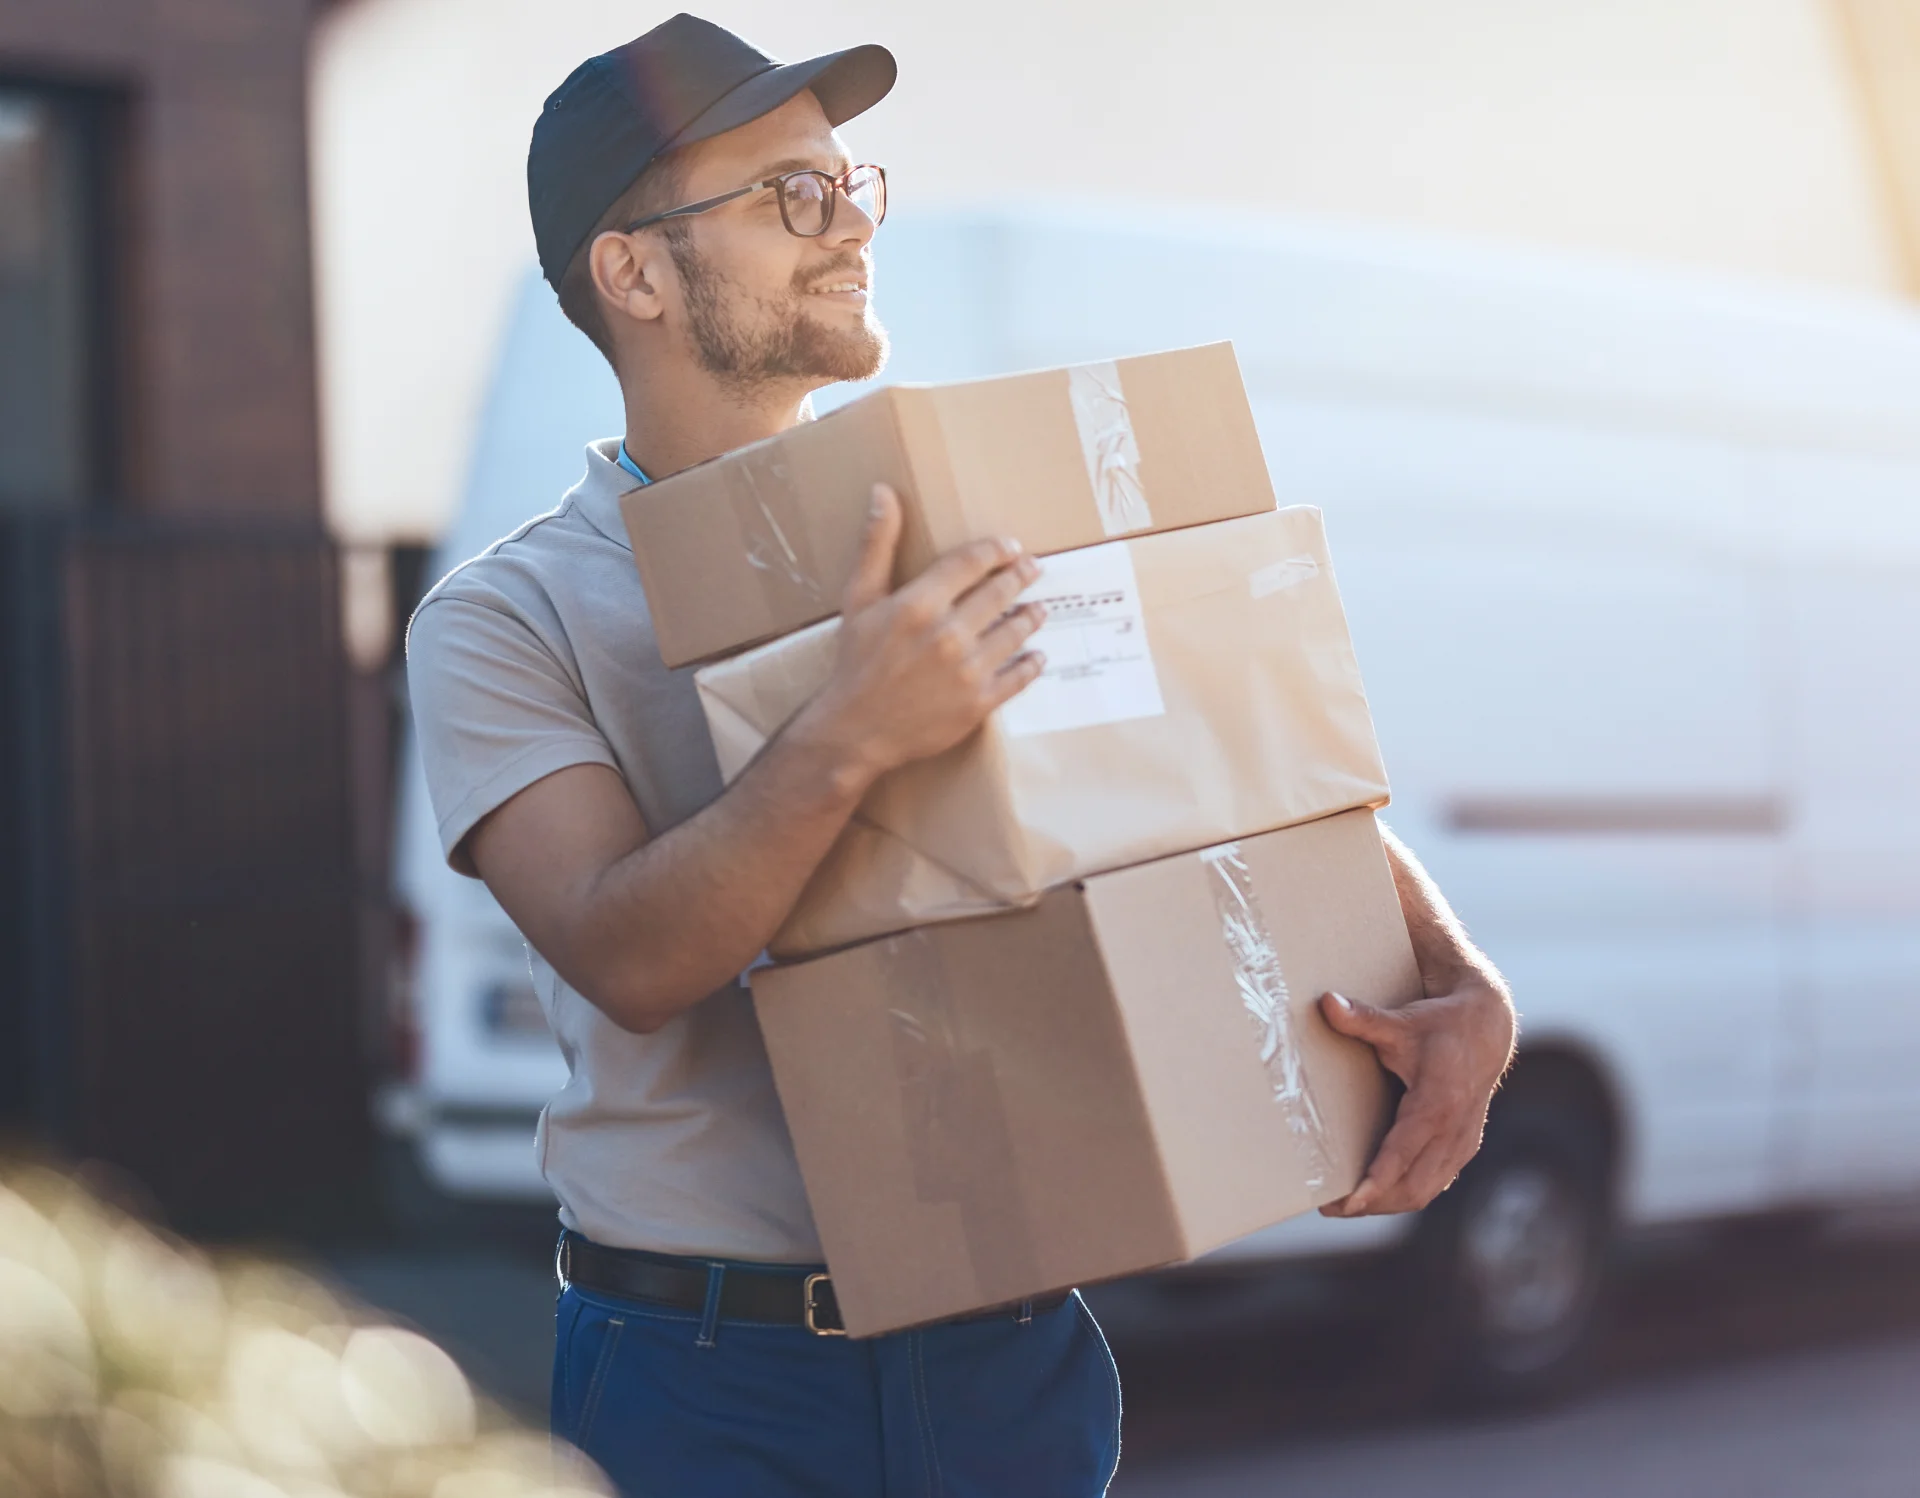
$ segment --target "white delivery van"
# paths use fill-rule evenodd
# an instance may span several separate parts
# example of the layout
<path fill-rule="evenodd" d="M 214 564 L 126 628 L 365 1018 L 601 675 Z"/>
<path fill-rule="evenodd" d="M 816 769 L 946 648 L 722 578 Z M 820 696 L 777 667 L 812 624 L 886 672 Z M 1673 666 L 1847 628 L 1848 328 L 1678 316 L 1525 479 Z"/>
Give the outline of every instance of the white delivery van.
<path fill-rule="evenodd" d="M 1632 1226 L 1851 1204 L 1920 1191 L 1920 315 L 1877 302 L 1477 248 L 1257 223 L 1183 236 L 1075 213 L 891 221 L 878 246 L 878 305 L 897 342 L 889 379 L 952 379 L 1230 337 L 1238 349 L 1281 502 L 1322 506 L 1395 793 L 1388 815 L 1512 982 L 1523 1017 L 1522 1052 L 1476 1165 L 1421 1218 L 1285 1223 L 1210 1258 L 1201 1270 L 1408 1245 L 1457 1377 L 1491 1395 L 1542 1386 L 1569 1366 L 1583 1341 L 1609 1235 Z M 431 1179 L 454 1193 L 536 1195 L 532 1121 L 563 1069 L 542 1035 L 515 934 L 481 889 L 441 865 L 416 770 L 409 771 L 399 853 L 401 887 L 420 918 L 423 1058 L 411 1120 Z M 581 442 L 620 427 L 611 376 L 530 279 L 503 350 L 465 508 L 441 557 L 449 565 L 550 503 L 578 475 Z"/>

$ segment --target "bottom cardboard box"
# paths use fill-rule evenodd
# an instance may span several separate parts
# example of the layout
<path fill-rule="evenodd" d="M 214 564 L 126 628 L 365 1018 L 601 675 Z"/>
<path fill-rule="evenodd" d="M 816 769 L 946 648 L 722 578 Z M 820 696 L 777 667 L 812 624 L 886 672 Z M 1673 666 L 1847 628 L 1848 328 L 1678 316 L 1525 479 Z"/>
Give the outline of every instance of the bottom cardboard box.
<path fill-rule="evenodd" d="M 1188 1259 L 1343 1195 L 1357 1182 L 1386 1122 L 1386 1080 L 1369 1048 L 1333 1033 L 1316 1010 L 1327 989 L 1390 1007 L 1421 995 L 1420 979 L 1374 815 L 1361 810 L 1085 879 L 1050 892 L 1031 910 L 923 927 L 752 976 L 756 1007 L 845 1323 L 854 1336 L 871 1335 Z"/>

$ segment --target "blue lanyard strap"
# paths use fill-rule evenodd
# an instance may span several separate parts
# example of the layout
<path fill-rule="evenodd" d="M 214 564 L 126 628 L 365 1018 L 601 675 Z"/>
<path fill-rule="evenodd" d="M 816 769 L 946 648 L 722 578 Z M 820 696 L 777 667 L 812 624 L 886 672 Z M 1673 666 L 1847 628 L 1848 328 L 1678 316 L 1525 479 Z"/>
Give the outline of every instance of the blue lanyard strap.
<path fill-rule="evenodd" d="M 617 462 L 643 486 L 649 485 L 652 481 L 648 476 L 634 461 L 628 453 L 623 441 L 618 449 Z"/>

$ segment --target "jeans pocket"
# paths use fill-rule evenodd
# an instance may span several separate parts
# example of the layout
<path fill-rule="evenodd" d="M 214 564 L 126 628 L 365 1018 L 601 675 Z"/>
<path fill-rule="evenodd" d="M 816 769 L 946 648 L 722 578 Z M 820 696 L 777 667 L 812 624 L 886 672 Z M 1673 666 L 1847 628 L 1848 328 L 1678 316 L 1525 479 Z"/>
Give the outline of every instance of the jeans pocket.
<path fill-rule="evenodd" d="M 584 1448 L 590 1436 L 625 1329 L 625 1318 L 613 1315 L 602 1323 L 600 1346 L 595 1357 L 585 1394 L 571 1439 L 574 1445 Z"/>

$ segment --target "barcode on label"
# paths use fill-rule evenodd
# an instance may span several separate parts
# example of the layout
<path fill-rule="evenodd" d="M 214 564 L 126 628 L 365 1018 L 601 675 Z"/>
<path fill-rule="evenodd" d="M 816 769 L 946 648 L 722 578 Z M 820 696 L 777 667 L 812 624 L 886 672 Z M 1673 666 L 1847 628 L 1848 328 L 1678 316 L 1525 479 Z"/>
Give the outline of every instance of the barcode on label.
<path fill-rule="evenodd" d="M 1048 607 L 1048 618 L 1027 646 L 1047 657 L 1043 675 L 1000 709 L 1000 725 L 1009 736 L 1022 737 L 1161 715 L 1165 709 L 1149 643 L 1130 548 L 1122 541 L 1044 557 L 1040 577 L 1022 594 L 1021 601 L 1039 601 Z"/>

